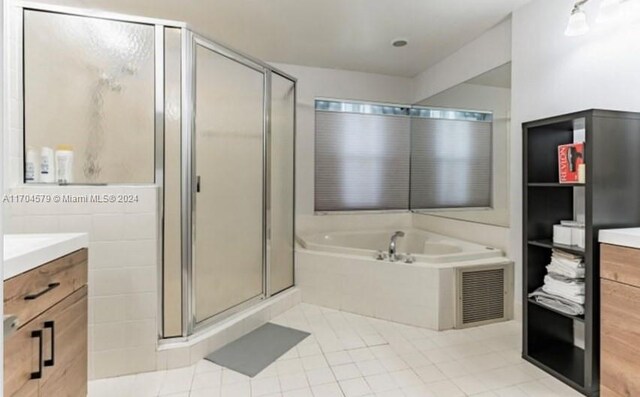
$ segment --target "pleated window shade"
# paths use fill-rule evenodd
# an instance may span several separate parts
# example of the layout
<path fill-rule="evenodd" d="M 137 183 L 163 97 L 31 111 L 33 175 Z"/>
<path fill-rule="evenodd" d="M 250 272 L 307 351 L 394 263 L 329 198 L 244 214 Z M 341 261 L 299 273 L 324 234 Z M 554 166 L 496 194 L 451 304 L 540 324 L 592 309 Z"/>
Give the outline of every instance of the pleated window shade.
<path fill-rule="evenodd" d="M 491 207 L 492 175 L 491 146 L 492 125 L 490 114 L 451 110 L 447 111 L 418 108 L 409 112 L 409 107 L 392 107 L 385 105 L 316 101 L 315 124 L 315 212 L 428 209 L 474 207 Z"/>
<path fill-rule="evenodd" d="M 315 152 L 315 211 L 320 212 L 370 210 L 407 210 L 409 205 L 410 155 L 410 118 L 406 116 L 389 116 L 385 115 L 316 111 Z"/>
<path fill-rule="evenodd" d="M 411 209 L 472 208 L 482 208 L 491 207 L 492 179 L 492 123 L 481 121 L 412 118 L 411 135 Z"/>

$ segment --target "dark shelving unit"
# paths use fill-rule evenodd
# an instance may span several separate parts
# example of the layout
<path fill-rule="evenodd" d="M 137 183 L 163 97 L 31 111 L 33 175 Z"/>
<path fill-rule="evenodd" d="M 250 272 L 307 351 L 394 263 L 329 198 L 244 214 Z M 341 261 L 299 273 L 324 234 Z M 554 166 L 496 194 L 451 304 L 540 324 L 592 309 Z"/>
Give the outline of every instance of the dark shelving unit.
<path fill-rule="evenodd" d="M 640 167 L 640 114 L 636 113 L 602 110 L 589 110 L 530 122 L 523 125 L 523 358 L 554 376 L 587 396 L 599 396 L 599 342 L 600 320 L 599 255 L 598 232 L 602 229 L 637 226 L 640 222 L 640 176 L 636 175 Z M 528 294 L 541 287 L 553 249 L 559 249 L 584 258 L 586 273 L 585 316 L 571 316 L 543 306 L 528 298 Z M 562 184 L 558 182 L 557 146 L 577 141 L 577 130 L 585 142 L 586 183 Z M 573 219 L 578 208 L 584 210 L 586 243 L 584 248 L 552 243 L 553 226 L 563 220 Z M 574 338 L 574 327 L 584 327 L 584 347 L 580 347 Z"/>
<path fill-rule="evenodd" d="M 566 187 L 564 188 L 573 187 L 581 187 L 586 185 L 582 183 L 529 183 L 528 186 L 531 187 Z"/>
<path fill-rule="evenodd" d="M 531 304 L 536 305 L 545 309 L 548 310 L 552 311 L 562 316 L 573 319 L 580 322 L 584 322 L 584 316 L 577 316 L 569 315 L 565 313 L 561 312 L 543 305 L 531 298 L 529 298 L 527 303 Z"/>
<path fill-rule="evenodd" d="M 585 249 L 578 246 L 568 245 L 555 243 L 550 239 L 542 239 L 540 240 L 532 240 L 528 242 L 531 245 L 538 246 L 551 249 L 559 249 L 568 253 L 576 255 L 584 256 Z"/>

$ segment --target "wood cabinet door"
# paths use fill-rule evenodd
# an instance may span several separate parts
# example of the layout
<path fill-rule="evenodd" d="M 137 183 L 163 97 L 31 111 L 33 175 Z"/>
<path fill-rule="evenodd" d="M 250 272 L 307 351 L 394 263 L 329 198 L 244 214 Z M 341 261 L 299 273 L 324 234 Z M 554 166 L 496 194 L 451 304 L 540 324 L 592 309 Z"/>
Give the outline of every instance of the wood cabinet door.
<path fill-rule="evenodd" d="M 602 279 L 601 284 L 601 381 L 603 396 L 640 396 L 640 344 L 640 293 L 640 288 Z"/>
<path fill-rule="evenodd" d="M 19 396 L 24 397 L 34 397 L 38 396 L 39 386 L 39 379 L 32 379 L 32 374 L 39 372 L 40 345 L 40 341 L 44 336 L 38 324 L 32 322 L 18 330 L 17 332 L 4 341 L 4 396 L 9 397 Z"/>
<path fill-rule="evenodd" d="M 87 287 L 84 286 L 45 313 L 37 319 L 43 329 L 44 339 L 44 373 L 40 383 L 40 396 L 47 397 L 78 397 L 87 395 L 87 371 L 88 325 L 87 302 Z"/>

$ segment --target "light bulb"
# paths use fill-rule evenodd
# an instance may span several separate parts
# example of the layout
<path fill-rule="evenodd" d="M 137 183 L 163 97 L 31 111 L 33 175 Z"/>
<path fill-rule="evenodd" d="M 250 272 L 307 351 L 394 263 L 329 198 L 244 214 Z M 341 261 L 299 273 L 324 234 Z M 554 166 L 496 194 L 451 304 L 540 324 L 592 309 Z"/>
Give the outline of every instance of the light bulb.
<path fill-rule="evenodd" d="M 589 27 L 587 21 L 587 17 L 585 13 L 579 8 L 575 8 L 572 12 L 569 19 L 567 27 L 565 31 L 565 35 L 570 37 L 584 35 L 589 31 Z"/>
<path fill-rule="evenodd" d="M 599 9 L 599 13 L 595 21 L 600 24 L 603 23 L 607 23 L 617 19 L 621 16 L 620 0 L 603 0 L 601 4 Z"/>

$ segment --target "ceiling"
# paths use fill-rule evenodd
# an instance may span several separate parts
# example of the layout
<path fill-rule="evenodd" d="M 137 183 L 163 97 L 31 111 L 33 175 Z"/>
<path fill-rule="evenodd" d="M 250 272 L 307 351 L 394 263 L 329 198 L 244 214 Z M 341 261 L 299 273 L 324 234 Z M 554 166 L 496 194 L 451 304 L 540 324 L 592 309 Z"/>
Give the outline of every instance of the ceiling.
<path fill-rule="evenodd" d="M 499 22 L 529 0 L 263 0 L 44 0 L 50 3 L 184 21 L 201 34 L 266 61 L 412 77 L 444 58 Z M 406 47 L 394 48 L 390 42 L 397 38 L 407 39 L 409 43 Z"/>

